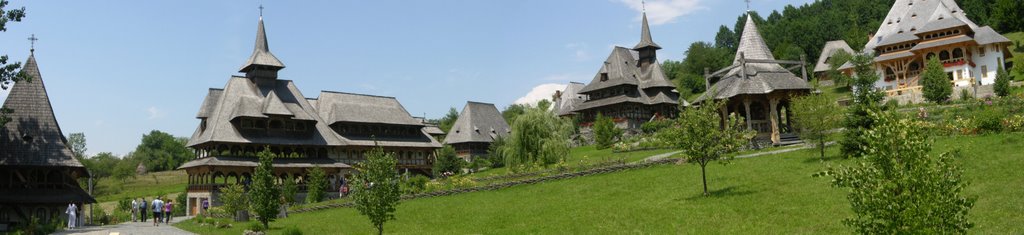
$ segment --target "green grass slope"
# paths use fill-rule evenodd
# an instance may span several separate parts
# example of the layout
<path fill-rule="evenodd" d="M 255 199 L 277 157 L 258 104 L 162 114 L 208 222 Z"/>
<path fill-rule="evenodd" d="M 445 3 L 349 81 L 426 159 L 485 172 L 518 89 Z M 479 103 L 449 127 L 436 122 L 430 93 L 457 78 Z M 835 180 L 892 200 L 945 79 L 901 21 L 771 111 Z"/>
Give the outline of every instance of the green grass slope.
<path fill-rule="evenodd" d="M 187 174 L 182 170 L 173 171 L 155 172 L 122 181 L 108 177 L 102 179 L 97 182 L 95 188 L 97 201 L 102 202 L 122 200 L 126 198 L 133 198 L 144 197 L 151 198 L 158 195 L 162 196 L 167 194 L 183 192 L 187 184 Z"/>
<path fill-rule="evenodd" d="M 405 201 L 398 207 L 397 220 L 386 224 L 385 231 L 389 233 L 416 234 L 458 234 L 481 233 L 512 234 L 567 234 L 644 233 L 667 234 L 689 233 L 714 234 L 807 234 L 850 233 L 850 229 L 841 224 L 841 220 L 852 215 L 845 197 L 845 190 L 830 187 L 827 178 L 813 178 L 812 174 L 822 170 L 826 165 L 853 164 L 853 160 L 818 161 L 813 149 L 735 161 L 729 165 L 710 164 L 708 178 L 713 197 L 701 197 L 700 170 L 695 165 L 667 165 L 637 170 L 516 187 L 493 191 Z M 980 198 L 970 215 L 976 226 L 971 233 L 991 234 L 1022 233 L 1024 202 L 1024 179 L 1017 170 L 1024 169 L 1024 153 L 1018 149 L 1024 145 L 1024 136 L 1018 133 L 975 137 L 941 138 L 935 145 L 939 152 L 958 146 L 968 154 L 962 162 L 968 178 L 972 183 L 967 191 Z M 298 214 L 271 223 L 271 234 L 276 234 L 286 227 L 298 227 L 309 234 L 364 234 L 373 232 L 367 220 L 351 207 Z M 185 222 L 175 225 L 200 234 L 239 234 L 246 226 L 239 224 L 225 230 Z"/>

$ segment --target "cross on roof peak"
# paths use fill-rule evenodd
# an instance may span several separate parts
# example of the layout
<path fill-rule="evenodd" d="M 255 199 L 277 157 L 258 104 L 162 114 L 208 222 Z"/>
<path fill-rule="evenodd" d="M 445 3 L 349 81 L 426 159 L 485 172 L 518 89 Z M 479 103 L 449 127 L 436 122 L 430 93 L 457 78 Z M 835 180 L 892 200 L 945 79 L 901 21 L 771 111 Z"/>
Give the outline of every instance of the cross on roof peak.
<path fill-rule="evenodd" d="M 262 4 L 260 4 L 258 8 L 259 10 L 259 14 L 262 18 L 263 14 L 263 10 L 264 8 Z"/>
<path fill-rule="evenodd" d="M 28 38 L 27 38 L 30 42 L 31 47 L 30 48 L 30 52 L 34 52 L 34 43 L 39 40 L 38 38 L 33 35 L 35 34 L 30 34 L 32 35 Z"/>
<path fill-rule="evenodd" d="M 746 3 L 746 7 L 748 14 L 750 11 L 750 6 L 751 0 L 744 0 Z"/>
<path fill-rule="evenodd" d="M 646 13 L 645 2 L 644 0 L 641 0 L 642 8 L 643 13 Z"/>

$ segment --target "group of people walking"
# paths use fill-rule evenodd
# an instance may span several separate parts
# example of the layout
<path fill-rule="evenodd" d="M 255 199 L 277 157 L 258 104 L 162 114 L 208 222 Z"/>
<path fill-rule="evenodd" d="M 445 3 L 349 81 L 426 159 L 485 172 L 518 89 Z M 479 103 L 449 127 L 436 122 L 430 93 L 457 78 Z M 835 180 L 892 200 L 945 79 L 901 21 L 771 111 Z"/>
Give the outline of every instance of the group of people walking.
<path fill-rule="evenodd" d="M 146 222 L 147 220 L 148 211 L 151 211 L 152 218 L 154 226 L 159 226 L 160 223 L 169 224 L 172 218 L 173 204 L 172 200 L 169 199 L 165 202 L 158 197 L 148 203 L 144 198 L 137 199 L 133 199 L 131 206 L 131 214 L 133 222 Z"/>

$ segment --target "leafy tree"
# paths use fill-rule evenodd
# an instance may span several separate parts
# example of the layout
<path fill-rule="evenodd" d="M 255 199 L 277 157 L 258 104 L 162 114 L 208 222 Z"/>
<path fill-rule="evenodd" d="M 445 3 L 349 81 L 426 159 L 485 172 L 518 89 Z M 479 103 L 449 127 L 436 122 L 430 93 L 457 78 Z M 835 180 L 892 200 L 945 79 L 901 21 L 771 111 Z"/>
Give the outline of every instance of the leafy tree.
<path fill-rule="evenodd" d="M 947 152 L 937 156 L 930 156 L 931 144 L 927 137 L 927 130 L 918 122 L 908 119 L 902 119 L 894 112 L 872 113 L 878 123 L 872 131 L 866 133 L 866 150 L 859 165 L 851 167 L 831 168 L 815 176 L 833 176 L 832 186 L 849 188 L 848 200 L 856 216 L 844 220 L 845 224 L 852 227 L 860 234 L 965 234 L 973 225 L 968 219 L 968 213 L 977 198 L 964 196 L 964 192 L 968 184 L 957 164 L 957 159 L 961 155 L 959 151 Z"/>
<path fill-rule="evenodd" d="M 995 0 L 991 5 L 992 13 L 990 16 L 992 26 L 999 32 L 1014 32 L 1024 30 L 1024 12 L 1021 11 L 1024 9 L 1024 1 L 1016 0 Z"/>
<path fill-rule="evenodd" d="M 604 116 L 599 113 L 593 125 L 593 129 L 595 138 L 596 146 L 597 149 L 606 149 L 611 147 L 615 143 L 616 139 L 620 138 L 623 133 L 621 129 L 616 128 L 615 124 L 611 117 Z"/>
<path fill-rule="evenodd" d="M 248 199 L 244 187 L 240 184 L 230 184 L 223 188 L 223 189 L 219 196 L 219 200 L 223 203 L 224 211 L 233 215 L 238 211 L 245 210 L 248 208 Z"/>
<path fill-rule="evenodd" d="M 843 133 L 843 137 L 840 141 L 841 151 L 846 157 L 850 157 L 861 156 L 864 151 L 864 134 L 874 126 L 874 119 L 868 114 L 871 112 L 877 112 L 882 110 L 881 102 L 884 98 L 884 94 L 876 89 L 873 84 L 879 79 L 872 66 L 872 56 L 862 54 L 851 57 L 851 62 L 857 75 L 851 79 L 853 90 L 853 102 L 848 108 L 845 119 L 843 122 L 845 129 Z"/>
<path fill-rule="evenodd" d="M 793 100 L 792 110 L 801 138 L 811 141 L 820 149 L 820 158 L 824 160 L 826 146 L 825 145 L 831 138 L 830 131 L 840 127 L 840 123 L 842 120 L 842 112 L 835 98 L 828 94 L 822 93 L 799 97 Z"/>
<path fill-rule="evenodd" d="M 126 161 L 120 159 L 116 156 L 109 152 L 102 152 L 90 158 L 86 159 L 84 158 L 82 162 L 92 175 L 93 177 L 98 178 L 103 178 L 112 176 L 116 168 L 120 161 Z"/>
<path fill-rule="evenodd" d="M 396 208 L 400 199 L 400 193 L 399 178 L 395 169 L 397 162 L 396 158 L 392 154 L 384 152 L 381 148 L 377 147 L 369 152 L 367 156 L 367 160 L 359 164 L 357 167 L 360 173 L 356 176 L 354 185 L 356 189 L 353 195 L 356 209 L 363 215 L 366 216 L 377 230 L 379 234 L 383 234 L 384 223 L 389 220 L 394 220 Z"/>
<path fill-rule="evenodd" d="M 938 103 L 948 101 L 952 93 L 952 85 L 949 80 L 947 75 L 944 71 L 944 67 L 937 57 L 933 57 L 927 60 L 924 70 L 921 75 L 921 80 L 923 92 L 923 95 L 927 100 Z"/>
<path fill-rule="evenodd" d="M 459 113 L 453 106 L 446 114 L 446 115 L 439 120 L 439 128 L 446 133 L 448 133 L 451 128 L 454 124 L 457 119 L 458 119 Z"/>
<path fill-rule="evenodd" d="M 1009 75 L 1002 66 L 999 66 L 997 73 L 995 82 L 994 86 L 994 90 L 997 95 L 1003 97 L 1008 96 L 1010 92 L 1010 80 Z"/>
<path fill-rule="evenodd" d="M 116 164 L 111 173 L 112 177 L 119 180 L 123 182 L 130 178 L 135 178 L 136 174 L 136 170 L 137 162 L 132 160 L 126 156 L 126 157 L 122 159 Z"/>
<path fill-rule="evenodd" d="M 194 158 L 194 153 L 185 146 L 188 140 L 187 138 L 177 138 L 167 133 L 155 130 L 143 136 L 141 142 L 137 147 L 134 153 L 133 157 L 144 164 L 149 172 L 173 170 L 182 164 Z"/>
<path fill-rule="evenodd" d="M 546 99 L 541 99 L 543 100 L 538 101 L 536 105 L 537 108 L 541 110 L 550 110 L 552 104 L 550 100 Z"/>
<path fill-rule="evenodd" d="M 285 180 L 281 187 L 282 191 L 282 196 L 286 204 L 293 204 L 296 202 L 295 198 L 298 192 L 298 187 L 295 181 L 295 179 L 292 175 L 288 175 Z"/>
<path fill-rule="evenodd" d="M 315 167 L 309 171 L 309 179 L 307 183 L 307 197 L 306 199 L 307 203 L 313 203 L 318 202 L 323 200 L 328 182 L 327 181 L 325 172 L 319 167 Z"/>
<path fill-rule="evenodd" d="M 718 32 L 716 35 L 715 40 L 715 48 L 721 48 L 725 49 L 729 51 L 736 51 L 738 45 L 738 41 L 739 37 L 731 30 L 727 26 L 721 25 Z"/>
<path fill-rule="evenodd" d="M 461 173 L 463 167 L 466 163 L 466 161 L 456 156 L 456 152 L 452 146 L 448 145 L 444 145 L 441 149 L 437 150 L 436 155 L 437 159 L 434 161 L 434 165 L 432 168 L 433 174 L 435 177 L 440 176 L 445 172 L 451 172 L 455 174 Z"/>
<path fill-rule="evenodd" d="M 838 70 L 841 67 L 849 61 L 853 55 L 847 52 L 842 50 L 838 50 L 831 56 L 828 62 L 829 70 L 827 71 L 829 78 L 831 78 L 835 85 L 836 86 L 846 86 L 850 84 L 850 78 L 845 74 Z"/>
<path fill-rule="evenodd" d="M 502 111 L 502 115 L 504 119 L 505 119 L 507 123 L 513 123 L 517 117 L 525 113 L 527 109 L 531 108 L 527 105 L 519 104 L 512 104 L 508 106 Z"/>
<path fill-rule="evenodd" d="M 488 158 L 492 159 L 491 162 L 492 163 L 490 167 L 495 168 L 504 166 L 504 158 L 505 154 L 502 146 L 504 146 L 506 142 L 506 138 L 502 137 L 503 136 L 499 136 L 494 139 L 488 147 L 487 154 L 488 152 Z"/>
<path fill-rule="evenodd" d="M 536 108 L 529 108 L 512 123 L 511 132 L 502 147 L 506 166 L 519 166 L 537 163 L 545 165 L 556 163 L 564 158 L 569 153 L 569 136 L 572 131 L 570 120 L 562 119 L 547 111 Z"/>
<path fill-rule="evenodd" d="M 263 151 L 257 153 L 259 160 L 259 164 L 256 168 L 254 174 L 249 197 L 251 209 L 265 228 L 269 228 L 269 222 L 274 220 L 279 212 L 280 194 L 279 190 L 274 184 L 275 179 L 273 172 L 273 159 L 276 157 L 274 153 L 270 151 L 269 147 L 265 147 Z"/>
<path fill-rule="evenodd" d="M 671 128 L 664 129 L 658 134 L 673 148 L 681 150 L 687 162 L 698 164 L 701 168 L 704 196 L 709 196 L 706 177 L 706 166 L 711 162 L 716 161 L 727 163 L 729 159 L 726 154 L 737 151 L 745 145 L 755 134 L 751 131 L 745 131 L 742 121 L 734 115 L 727 117 L 726 125 L 722 126 L 718 110 L 724 103 L 710 101 L 698 107 L 684 110 Z"/>
<path fill-rule="evenodd" d="M 0 55 L 0 89 L 6 90 L 6 89 L 10 88 L 11 82 L 31 82 L 32 78 L 28 74 L 21 72 L 21 62 L 16 62 L 8 64 L 9 57 L 6 55 Z M 5 9 L 9 3 L 7 0 L 0 0 L 0 31 L 7 31 L 6 24 L 10 22 L 21 22 L 22 18 L 25 17 L 25 7 L 18 9 Z M 8 115 L 14 112 L 14 110 L 4 107 L 0 107 L 0 125 L 4 125 L 11 120 Z"/>
<path fill-rule="evenodd" d="M 75 158 L 81 160 L 87 158 L 86 153 L 87 149 L 86 144 L 86 139 L 84 133 L 78 132 L 80 133 L 72 133 L 67 137 L 68 145 L 73 154 Z"/>

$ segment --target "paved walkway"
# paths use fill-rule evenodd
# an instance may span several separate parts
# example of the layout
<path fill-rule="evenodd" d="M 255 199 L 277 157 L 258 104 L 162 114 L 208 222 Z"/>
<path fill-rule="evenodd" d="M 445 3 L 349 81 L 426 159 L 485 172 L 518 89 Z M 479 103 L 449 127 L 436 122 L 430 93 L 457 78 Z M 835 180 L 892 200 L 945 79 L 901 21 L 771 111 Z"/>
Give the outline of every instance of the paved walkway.
<path fill-rule="evenodd" d="M 802 150 L 811 148 L 815 147 L 813 145 L 801 144 L 800 143 L 799 147 L 794 147 L 783 149 L 764 152 L 753 153 L 734 157 L 736 159 L 750 158 L 762 156 L 767 155 L 771 155 Z M 649 157 L 641 161 L 656 161 L 664 159 L 681 152 L 682 151 L 675 151 L 668 153 L 660 154 Z M 835 144 L 835 142 L 828 142 L 824 145 L 829 146 Z"/>
<path fill-rule="evenodd" d="M 154 226 L 151 219 L 149 222 L 127 222 L 115 225 L 99 226 L 92 226 L 71 230 L 67 230 L 55 233 L 60 235 L 69 234 L 102 235 L 133 235 L 137 234 L 170 235 L 190 235 L 194 234 L 166 224 L 161 224 L 158 226 Z M 172 219 L 172 224 L 191 218 L 189 217 L 176 217 Z"/>

